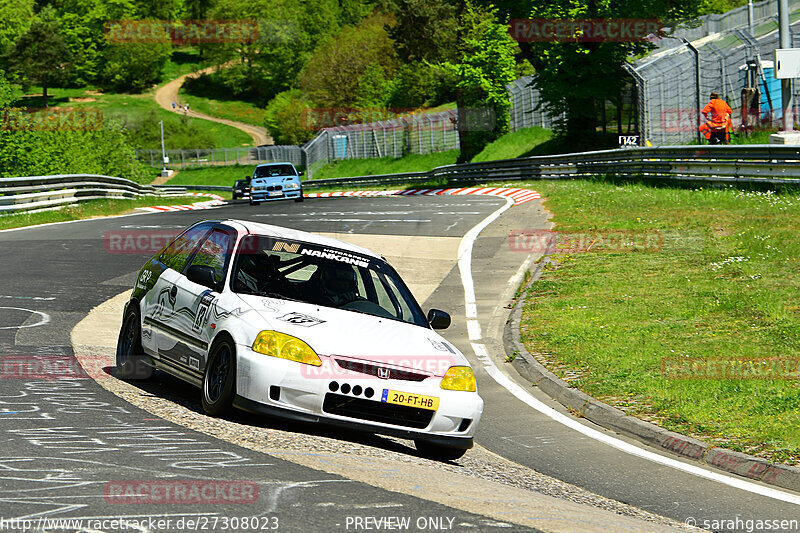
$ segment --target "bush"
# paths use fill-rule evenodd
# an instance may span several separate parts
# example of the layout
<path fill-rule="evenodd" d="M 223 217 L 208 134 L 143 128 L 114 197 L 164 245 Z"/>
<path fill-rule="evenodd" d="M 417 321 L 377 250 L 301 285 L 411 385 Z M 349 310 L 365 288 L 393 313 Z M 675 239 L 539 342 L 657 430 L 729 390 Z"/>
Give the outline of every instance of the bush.
<path fill-rule="evenodd" d="M 171 45 L 167 42 L 164 43 L 130 43 L 110 45 L 104 52 L 105 65 L 101 74 L 100 84 L 104 89 L 122 92 L 139 92 L 160 81 L 162 69 L 171 55 Z"/>
<path fill-rule="evenodd" d="M 395 107 L 405 108 L 434 107 L 455 100 L 455 95 L 453 89 L 457 81 L 452 73 L 437 66 L 425 63 L 419 64 L 405 64 L 399 68 L 394 78 L 390 98 L 390 106 Z"/>
<path fill-rule="evenodd" d="M 278 94 L 268 105 L 265 112 L 265 124 L 276 145 L 295 145 L 302 144 L 315 136 L 316 130 L 311 118 L 309 101 L 301 90 L 293 89 Z"/>
<path fill-rule="evenodd" d="M 39 175 L 88 173 L 122 177 L 142 183 L 149 181 L 149 175 L 143 166 L 136 161 L 135 152 L 126 142 L 123 132 L 119 124 L 111 123 L 96 131 L 16 131 L 0 130 L 0 177 L 34 176 Z"/>

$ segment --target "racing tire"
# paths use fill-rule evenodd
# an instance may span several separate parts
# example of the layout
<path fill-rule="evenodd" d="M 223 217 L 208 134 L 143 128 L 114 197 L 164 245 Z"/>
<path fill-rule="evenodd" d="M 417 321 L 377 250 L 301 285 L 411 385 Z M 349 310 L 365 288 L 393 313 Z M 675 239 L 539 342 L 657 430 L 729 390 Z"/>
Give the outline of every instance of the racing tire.
<path fill-rule="evenodd" d="M 220 416 L 230 411 L 235 393 L 236 361 L 235 349 L 231 341 L 224 339 L 215 343 L 210 354 L 203 378 L 201 400 L 204 411 L 211 416 Z"/>
<path fill-rule="evenodd" d="M 256 206 L 259 205 L 260 202 L 256 201 L 255 202 L 252 198 L 249 200 L 249 204 L 252 206 Z"/>
<path fill-rule="evenodd" d="M 453 461 L 462 457 L 467 451 L 467 449 L 449 447 L 431 443 L 428 441 L 418 439 L 414 441 L 417 450 L 422 456 L 439 461 Z"/>
<path fill-rule="evenodd" d="M 300 196 L 294 200 L 294 201 L 298 203 L 304 201 L 304 198 L 303 193 L 301 188 L 300 195 Z"/>
<path fill-rule="evenodd" d="M 140 321 L 138 309 L 134 305 L 130 305 L 125 315 L 118 339 L 116 354 L 116 374 L 118 378 L 126 380 L 149 379 L 153 373 L 153 368 L 143 361 L 143 352 L 141 341 Z"/>

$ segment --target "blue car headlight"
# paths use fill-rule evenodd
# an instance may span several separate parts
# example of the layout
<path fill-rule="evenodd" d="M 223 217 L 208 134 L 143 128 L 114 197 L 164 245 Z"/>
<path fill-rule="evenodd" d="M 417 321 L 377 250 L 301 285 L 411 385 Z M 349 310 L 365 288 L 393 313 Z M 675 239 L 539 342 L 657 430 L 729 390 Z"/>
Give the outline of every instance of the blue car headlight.
<path fill-rule="evenodd" d="M 286 190 L 295 190 L 300 188 L 299 184 L 295 182 L 288 182 L 290 183 L 285 183 L 283 187 L 285 191 Z"/>

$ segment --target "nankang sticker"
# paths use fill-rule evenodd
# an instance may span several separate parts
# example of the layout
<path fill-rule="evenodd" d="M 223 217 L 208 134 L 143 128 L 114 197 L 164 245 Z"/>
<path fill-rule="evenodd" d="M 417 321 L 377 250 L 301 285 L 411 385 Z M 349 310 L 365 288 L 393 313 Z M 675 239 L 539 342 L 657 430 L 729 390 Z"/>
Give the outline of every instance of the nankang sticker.
<path fill-rule="evenodd" d="M 323 251 L 304 248 L 300 250 L 301 254 L 333 260 L 365 268 L 369 268 L 369 261 L 353 255 L 337 250 L 326 249 Z"/>
<path fill-rule="evenodd" d="M 325 321 L 311 316 L 296 312 L 292 312 L 277 318 L 278 319 L 298 326 L 309 327 L 317 325 L 325 322 Z"/>

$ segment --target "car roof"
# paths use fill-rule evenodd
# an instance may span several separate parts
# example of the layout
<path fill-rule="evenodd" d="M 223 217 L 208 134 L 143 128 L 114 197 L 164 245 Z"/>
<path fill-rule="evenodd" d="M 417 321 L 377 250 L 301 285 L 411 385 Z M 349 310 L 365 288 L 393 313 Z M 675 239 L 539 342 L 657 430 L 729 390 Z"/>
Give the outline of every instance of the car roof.
<path fill-rule="evenodd" d="M 249 221 L 234 219 L 228 219 L 221 222 L 235 227 L 245 233 L 296 240 L 324 246 L 328 246 L 376 258 L 383 259 L 380 255 L 368 249 L 339 240 L 289 228 Z"/>
<path fill-rule="evenodd" d="M 293 163 L 289 162 L 272 162 L 270 163 L 264 163 L 256 165 L 256 168 L 261 167 L 267 166 L 282 165 L 292 165 L 293 167 Z"/>

